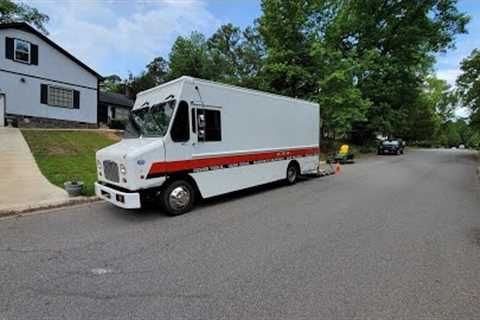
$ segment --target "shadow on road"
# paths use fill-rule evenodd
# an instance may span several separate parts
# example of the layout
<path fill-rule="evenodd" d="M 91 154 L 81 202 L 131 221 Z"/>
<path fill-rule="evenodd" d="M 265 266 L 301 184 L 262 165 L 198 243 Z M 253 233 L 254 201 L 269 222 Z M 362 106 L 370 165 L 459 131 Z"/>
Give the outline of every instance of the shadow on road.
<path fill-rule="evenodd" d="M 292 187 L 287 185 L 282 181 L 279 181 L 270 183 L 232 192 L 206 199 L 198 199 L 193 211 L 225 203 L 231 201 L 265 193 L 278 189 Z M 108 212 L 117 218 L 132 222 L 143 222 L 151 220 L 157 220 L 160 218 L 168 218 L 169 216 L 164 212 L 162 208 L 154 203 L 147 203 L 140 209 L 123 209 L 110 204 Z M 296 184 L 301 184 L 316 178 L 312 176 L 301 176 Z"/>
<path fill-rule="evenodd" d="M 228 193 L 210 198 L 198 201 L 197 206 L 200 207 L 205 207 L 239 199 L 244 198 L 255 195 L 269 192 L 278 189 L 292 187 L 287 185 L 282 181 L 278 181 L 270 183 L 249 188 L 241 190 Z M 303 177 L 299 177 L 298 184 L 301 184 L 309 180 L 313 179 L 313 177 L 301 176 Z"/>

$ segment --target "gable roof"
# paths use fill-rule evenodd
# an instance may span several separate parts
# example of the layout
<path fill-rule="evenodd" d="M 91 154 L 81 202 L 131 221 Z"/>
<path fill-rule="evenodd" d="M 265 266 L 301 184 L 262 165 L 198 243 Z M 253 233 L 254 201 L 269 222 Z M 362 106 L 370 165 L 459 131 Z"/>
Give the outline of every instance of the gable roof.
<path fill-rule="evenodd" d="M 103 80 L 103 77 L 95 71 L 79 60 L 71 54 L 51 40 L 46 36 L 26 23 L 22 22 L 18 23 L 0 23 L 0 29 L 15 29 L 20 30 L 31 33 L 35 35 L 43 40 L 66 56 L 73 61 L 92 74 L 100 80 Z"/>
<path fill-rule="evenodd" d="M 133 106 L 134 102 L 126 96 L 122 94 L 118 93 L 110 92 L 99 91 L 99 102 L 102 103 L 115 105 L 119 106 L 123 106 L 131 109 Z"/>

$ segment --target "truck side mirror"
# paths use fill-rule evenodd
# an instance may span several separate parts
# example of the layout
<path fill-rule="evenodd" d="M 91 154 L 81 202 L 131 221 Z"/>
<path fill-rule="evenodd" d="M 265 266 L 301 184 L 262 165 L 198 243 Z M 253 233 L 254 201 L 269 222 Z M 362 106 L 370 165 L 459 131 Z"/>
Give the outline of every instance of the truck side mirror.
<path fill-rule="evenodd" d="M 203 114 L 198 114 L 198 119 L 197 124 L 198 122 L 198 128 L 200 129 L 204 129 L 205 127 L 205 115 Z"/>
<path fill-rule="evenodd" d="M 198 139 L 199 141 L 203 141 L 205 138 L 205 126 L 206 128 L 205 115 L 203 114 L 198 114 L 197 117 L 198 135 Z"/>
<path fill-rule="evenodd" d="M 205 138 L 205 130 L 203 129 L 199 129 L 198 132 L 198 139 L 200 140 L 204 140 Z"/>

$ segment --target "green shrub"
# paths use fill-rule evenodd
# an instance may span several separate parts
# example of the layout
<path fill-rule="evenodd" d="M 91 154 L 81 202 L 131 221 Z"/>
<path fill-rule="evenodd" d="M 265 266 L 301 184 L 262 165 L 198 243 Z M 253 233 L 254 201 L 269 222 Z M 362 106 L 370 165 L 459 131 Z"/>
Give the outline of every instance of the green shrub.
<path fill-rule="evenodd" d="M 127 124 L 128 120 L 124 119 L 112 119 L 109 126 L 111 129 L 115 129 L 124 130 Z"/>

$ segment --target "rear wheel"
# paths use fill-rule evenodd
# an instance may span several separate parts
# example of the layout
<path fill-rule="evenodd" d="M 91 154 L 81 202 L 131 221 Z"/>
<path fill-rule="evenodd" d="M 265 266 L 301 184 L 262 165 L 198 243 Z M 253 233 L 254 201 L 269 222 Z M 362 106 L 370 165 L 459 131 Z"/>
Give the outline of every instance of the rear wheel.
<path fill-rule="evenodd" d="M 195 198 L 195 191 L 191 184 L 187 181 L 183 180 L 175 180 L 167 185 L 163 190 L 160 195 L 160 201 L 163 208 L 164 208 L 168 215 L 173 216 L 180 215 L 185 213 L 191 210 L 194 204 Z"/>
<path fill-rule="evenodd" d="M 287 184 L 292 185 L 296 183 L 298 178 L 299 172 L 299 170 L 298 165 L 292 162 L 292 163 L 289 164 L 287 168 L 286 179 Z"/>

